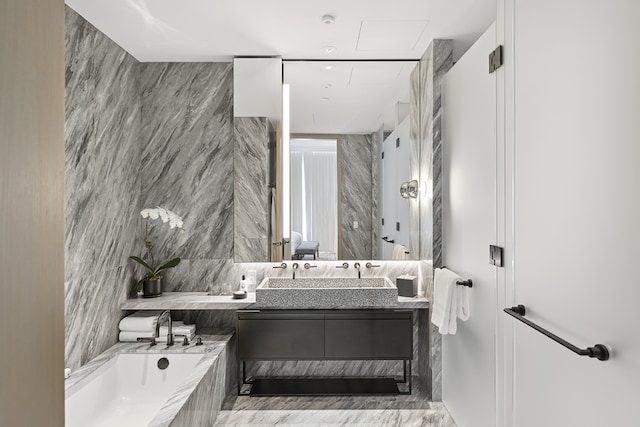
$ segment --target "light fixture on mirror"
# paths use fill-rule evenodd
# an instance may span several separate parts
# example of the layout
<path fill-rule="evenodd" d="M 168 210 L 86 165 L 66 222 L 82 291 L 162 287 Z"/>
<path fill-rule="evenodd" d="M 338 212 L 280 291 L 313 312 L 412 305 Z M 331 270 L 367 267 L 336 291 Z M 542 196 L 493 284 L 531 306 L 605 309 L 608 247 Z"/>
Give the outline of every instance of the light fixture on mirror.
<path fill-rule="evenodd" d="M 419 184 L 417 180 L 413 180 L 408 182 L 403 182 L 400 187 L 400 193 L 402 197 L 406 199 L 411 198 L 418 198 L 419 192 Z"/>
<path fill-rule="evenodd" d="M 408 196 L 411 198 L 418 198 L 419 192 L 419 185 L 417 180 L 413 180 L 408 183 Z"/>
<path fill-rule="evenodd" d="M 407 182 L 405 182 L 401 184 L 400 189 L 400 193 L 402 197 L 406 199 L 409 198 L 409 192 L 408 194 L 409 187 L 409 183 Z"/>

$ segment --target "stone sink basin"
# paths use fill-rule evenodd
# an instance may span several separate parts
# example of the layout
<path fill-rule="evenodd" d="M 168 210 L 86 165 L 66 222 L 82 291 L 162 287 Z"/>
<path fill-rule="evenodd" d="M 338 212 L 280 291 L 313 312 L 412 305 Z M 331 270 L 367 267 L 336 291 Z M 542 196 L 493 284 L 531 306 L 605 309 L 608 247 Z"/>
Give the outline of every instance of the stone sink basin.
<path fill-rule="evenodd" d="M 294 279 L 288 278 L 265 278 L 256 289 L 256 305 L 260 307 L 299 308 L 343 308 L 366 307 L 393 307 L 398 305 L 398 290 L 394 283 L 386 277 L 372 278 L 303 278 Z"/>

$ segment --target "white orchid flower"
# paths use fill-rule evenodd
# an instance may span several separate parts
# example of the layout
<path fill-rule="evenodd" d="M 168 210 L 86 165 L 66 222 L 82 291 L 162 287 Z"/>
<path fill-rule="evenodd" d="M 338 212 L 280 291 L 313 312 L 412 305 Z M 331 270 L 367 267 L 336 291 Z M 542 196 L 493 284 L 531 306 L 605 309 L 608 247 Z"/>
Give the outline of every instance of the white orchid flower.
<path fill-rule="evenodd" d="M 165 223 L 169 223 L 170 228 L 178 228 L 182 231 L 183 223 L 183 219 L 175 213 L 165 208 L 159 207 L 154 208 L 145 208 L 140 212 L 143 218 L 148 218 L 154 220 L 159 218 Z"/>

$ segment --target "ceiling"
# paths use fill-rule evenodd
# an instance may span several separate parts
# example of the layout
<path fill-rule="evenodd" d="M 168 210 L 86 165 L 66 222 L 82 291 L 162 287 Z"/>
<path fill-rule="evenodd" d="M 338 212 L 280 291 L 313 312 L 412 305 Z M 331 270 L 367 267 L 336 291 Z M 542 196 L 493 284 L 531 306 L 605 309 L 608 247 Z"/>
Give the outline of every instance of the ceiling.
<path fill-rule="evenodd" d="M 141 62 L 211 62 L 230 61 L 236 56 L 276 56 L 285 59 L 325 59 L 331 61 L 346 59 L 418 59 L 433 38 L 454 38 L 454 59 L 458 58 L 495 19 L 496 0 L 273 0 L 66 0 L 67 4 Z M 335 74 L 355 76 L 353 93 L 367 94 L 364 85 L 392 85 L 408 70 L 372 65 L 370 70 L 363 64 L 348 69 L 349 65 L 338 62 Z M 342 132 L 359 132 L 361 128 L 348 125 L 364 123 L 352 115 L 380 115 L 372 98 L 360 96 L 361 102 L 336 103 L 338 95 L 329 107 L 340 113 L 333 116 L 345 118 L 339 126 Z M 318 87 L 328 81 L 310 80 L 307 91 L 299 82 L 299 89 L 292 88 L 292 99 L 310 97 L 315 105 Z M 290 78 L 300 80 L 302 71 L 296 66 L 288 73 Z M 329 102 L 317 108 L 316 117 L 329 117 L 325 113 Z M 327 14 L 335 16 L 334 24 L 323 24 L 322 17 Z M 389 94 L 385 104 L 394 105 L 400 98 Z M 329 54 L 322 49 L 328 46 L 336 47 L 335 51 Z M 331 90 L 336 95 L 341 84 L 336 84 Z M 295 112 L 292 116 L 292 128 L 297 124 Z M 310 92 L 297 95 L 293 90 Z M 299 117 L 310 117 L 306 112 Z"/>

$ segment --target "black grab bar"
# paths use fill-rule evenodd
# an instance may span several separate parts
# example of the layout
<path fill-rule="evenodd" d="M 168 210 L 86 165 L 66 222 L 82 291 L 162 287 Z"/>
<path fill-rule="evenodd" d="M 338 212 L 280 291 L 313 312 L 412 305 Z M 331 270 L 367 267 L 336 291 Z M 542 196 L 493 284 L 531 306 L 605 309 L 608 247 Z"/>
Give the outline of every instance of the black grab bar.
<path fill-rule="evenodd" d="M 587 356 L 591 358 L 597 358 L 598 360 L 605 361 L 609 359 L 609 350 L 604 344 L 596 344 L 595 346 L 582 349 L 572 344 L 523 317 L 526 315 L 526 309 L 524 305 L 517 305 L 519 306 L 504 309 L 504 312 L 529 326 L 577 354 L 581 356 Z"/>

